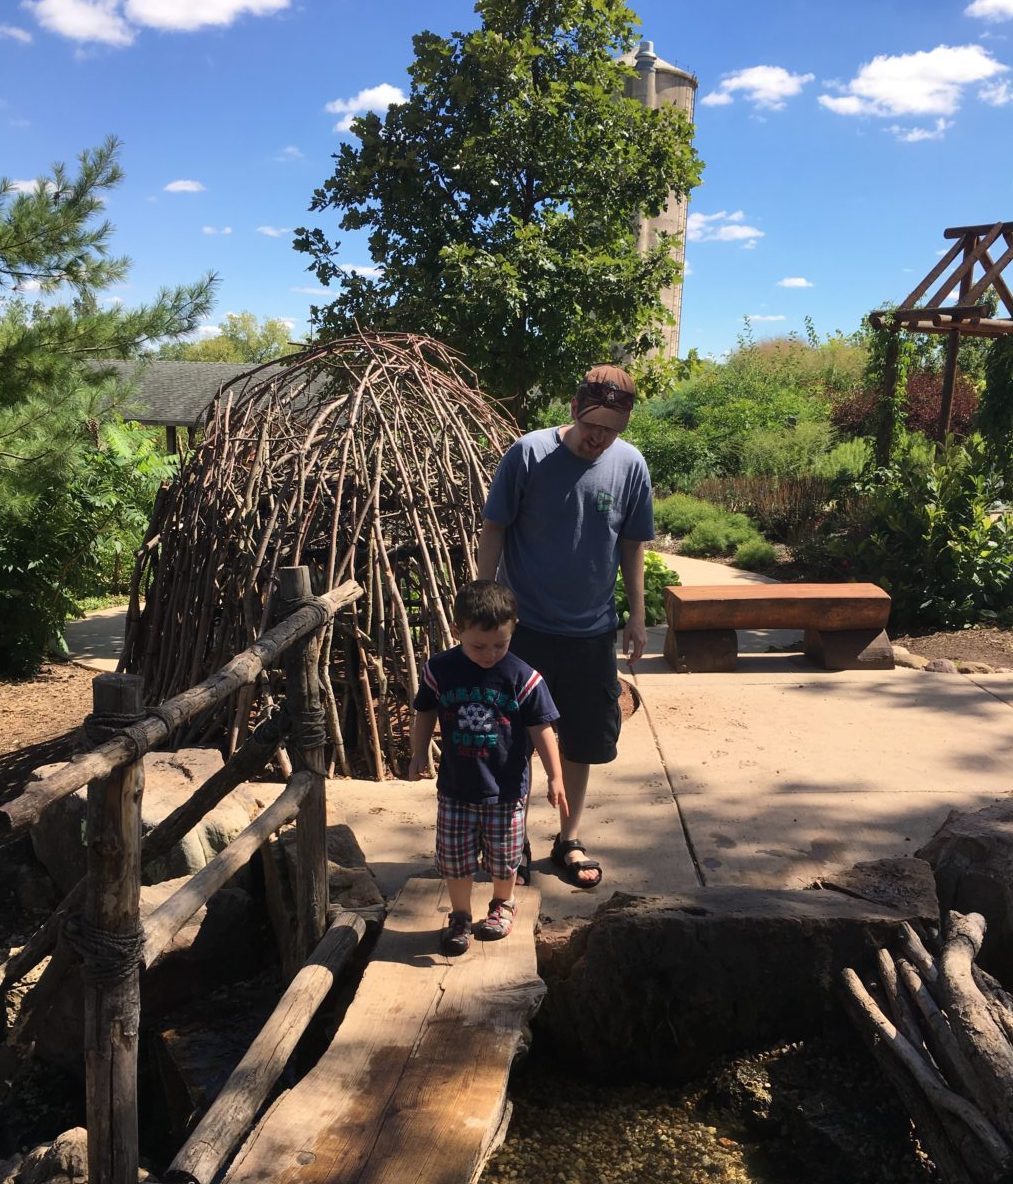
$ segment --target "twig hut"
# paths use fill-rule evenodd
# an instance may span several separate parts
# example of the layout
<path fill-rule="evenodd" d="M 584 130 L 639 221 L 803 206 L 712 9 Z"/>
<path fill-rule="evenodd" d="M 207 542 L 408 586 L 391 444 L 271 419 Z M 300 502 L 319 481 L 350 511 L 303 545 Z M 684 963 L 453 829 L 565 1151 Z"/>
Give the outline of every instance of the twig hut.
<path fill-rule="evenodd" d="M 135 568 L 123 666 L 143 676 L 146 701 L 156 703 L 193 685 L 250 644 L 269 622 L 276 571 L 287 565 L 309 564 L 316 595 L 354 578 L 365 594 L 328 625 L 320 650 L 321 696 L 325 709 L 332 772 L 379 778 L 403 773 L 408 753 L 409 710 L 422 664 L 431 653 L 452 644 L 449 610 L 458 585 L 475 576 L 474 552 L 488 483 L 495 465 L 517 430 L 475 387 L 473 376 L 440 342 L 418 336 L 358 334 L 285 359 L 286 365 L 254 369 L 221 391 L 203 415 L 201 440 L 172 484 L 162 490 Z M 267 677 L 224 713 L 202 720 L 177 742 L 223 742 L 231 753 L 273 702 L 271 679 Z"/>

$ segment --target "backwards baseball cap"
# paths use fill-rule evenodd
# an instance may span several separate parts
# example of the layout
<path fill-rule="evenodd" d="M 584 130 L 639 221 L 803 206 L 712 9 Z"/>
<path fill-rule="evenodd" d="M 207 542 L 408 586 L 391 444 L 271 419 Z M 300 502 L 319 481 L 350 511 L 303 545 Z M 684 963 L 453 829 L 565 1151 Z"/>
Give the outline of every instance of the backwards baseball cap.
<path fill-rule="evenodd" d="M 576 395 L 578 415 L 592 407 L 601 407 L 622 412 L 630 412 L 635 404 L 636 390 L 632 377 L 623 369 L 615 365 L 601 364 L 592 368 L 586 373 L 577 390 Z"/>

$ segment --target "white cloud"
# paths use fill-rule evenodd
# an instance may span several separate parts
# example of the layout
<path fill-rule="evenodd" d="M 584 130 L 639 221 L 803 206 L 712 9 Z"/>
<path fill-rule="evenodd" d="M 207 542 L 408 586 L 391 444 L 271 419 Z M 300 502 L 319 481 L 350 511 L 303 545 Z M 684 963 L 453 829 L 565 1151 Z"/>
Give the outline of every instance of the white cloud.
<path fill-rule="evenodd" d="M 348 99 L 336 99 L 326 104 L 325 111 L 331 114 L 340 114 L 345 117 L 334 125 L 334 130 L 340 132 L 349 132 L 352 120 L 357 116 L 368 111 L 380 113 L 385 112 L 390 105 L 404 102 L 406 97 L 401 89 L 386 82 L 379 85 L 361 90 L 358 94 Z"/>
<path fill-rule="evenodd" d="M 257 226 L 257 233 L 261 234 L 268 237 L 277 238 L 281 237 L 287 234 L 291 233 L 291 228 L 279 227 L 281 228 L 268 225 Z"/>
<path fill-rule="evenodd" d="M 369 278 L 375 278 L 384 274 L 384 268 L 372 265 L 346 265 L 339 269 L 349 274 L 353 274 Z"/>
<path fill-rule="evenodd" d="M 243 15 L 261 16 L 276 13 L 289 7 L 290 0 L 126 0 L 125 13 L 128 19 L 139 25 L 165 30 L 190 31 L 209 26 L 227 26 Z"/>
<path fill-rule="evenodd" d="M 964 88 L 972 84 L 983 82 L 1009 70 L 978 45 L 952 46 L 941 45 L 930 51 L 894 56 L 880 55 L 862 66 L 854 78 L 843 87 L 841 96 L 819 95 L 819 104 L 840 115 L 901 116 L 951 116 L 959 107 Z"/>
<path fill-rule="evenodd" d="M 228 236 L 232 234 L 232 228 L 229 226 L 225 226 L 220 228 L 208 225 L 202 226 L 202 233 L 209 236 L 218 235 Z"/>
<path fill-rule="evenodd" d="M 935 140 L 942 139 L 946 131 L 953 126 L 953 121 L 939 117 L 931 128 L 907 128 L 897 125 L 892 125 L 886 130 L 893 134 L 900 142 L 913 143 L 929 140 Z"/>
<path fill-rule="evenodd" d="M 197 327 L 197 332 L 199 336 L 205 339 L 209 339 L 221 335 L 221 329 L 219 324 L 205 323 Z"/>
<path fill-rule="evenodd" d="M 164 191 L 169 192 L 199 192 L 204 191 L 205 187 L 201 182 L 193 180 L 179 179 L 170 182 L 164 186 Z"/>
<path fill-rule="evenodd" d="M 296 286 L 289 289 L 294 293 L 313 296 L 324 296 L 333 295 L 331 290 L 323 287 L 301 286 Z"/>
<path fill-rule="evenodd" d="M 44 28 L 76 41 L 101 43 L 114 46 L 132 45 L 139 27 L 173 31 L 191 31 L 210 26 L 217 27 L 226 26 L 245 15 L 261 16 L 273 14 L 288 8 L 292 0 L 22 0 L 22 4 Z"/>
<path fill-rule="evenodd" d="M 784 108 L 786 100 L 799 94 L 803 86 L 814 79 L 814 74 L 793 74 L 779 66 L 759 65 L 723 77 L 718 89 L 703 97 L 702 103 L 709 106 L 726 105 L 733 101 L 735 92 L 742 92 L 746 100 L 763 109 L 779 110 Z"/>
<path fill-rule="evenodd" d="M 785 315 L 781 314 L 773 314 L 769 315 L 759 314 L 748 314 L 749 321 L 754 322 L 780 322 L 786 319 Z"/>
<path fill-rule="evenodd" d="M 34 193 L 37 183 L 35 180 L 21 179 L 15 179 L 9 183 L 14 192 L 26 194 Z"/>
<path fill-rule="evenodd" d="M 40 291 L 41 287 L 40 281 L 32 279 L 27 279 L 17 283 L 14 290 L 19 293 L 24 293 Z"/>
<path fill-rule="evenodd" d="M 809 280 L 803 277 L 786 277 L 776 282 L 779 287 L 801 289 L 810 288 L 814 286 Z"/>
<path fill-rule="evenodd" d="M 997 22 L 1013 18 L 1013 0 L 976 0 L 964 9 L 964 14 L 971 17 L 976 17 L 991 22 Z"/>
<path fill-rule="evenodd" d="M 287 145 L 281 149 L 279 153 L 275 156 L 275 160 L 284 162 L 301 159 L 303 158 L 303 153 L 297 146 L 291 145 Z"/>
<path fill-rule="evenodd" d="M 982 87 L 978 94 L 979 99 L 992 106 L 1004 106 L 1013 101 L 1013 87 L 1006 79 Z"/>
<path fill-rule="evenodd" d="M 23 5 L 35 18 L 43 28 L 77 41 L 94 41 L 115 46 L 129 46 L 134 40 L 135 33 L 123 19 L 119 11 L 119 0 L 23 0 Z"/>
<path fill-rule="evenodd" d="M 730 214 L 723 210 L 713 214 L 691 213 L 687 219 L 686 237 L 688 241 L 705 242 L 705 241 L 740 242 L 746 248 L 755 246 L 756 240 L 764 236 L 764 232 L 744 223 L 744 211 L 736 211 Z"/>
<path fill-rule="evenodd" d="M 4 37 L 19 41 L 25 44 L 31 43 L 32 37 L 28 31 L 16 26 L 0 24 L 0 37 Z"/>

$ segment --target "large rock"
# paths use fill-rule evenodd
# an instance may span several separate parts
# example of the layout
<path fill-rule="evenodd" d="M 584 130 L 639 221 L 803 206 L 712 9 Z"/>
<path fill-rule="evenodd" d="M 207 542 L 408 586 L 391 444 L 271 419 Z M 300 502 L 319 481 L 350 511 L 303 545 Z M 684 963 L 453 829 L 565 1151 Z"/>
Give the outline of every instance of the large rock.
<path fill-rule="evenodd" d="M 842 967 L 864 968 L 873 946 L 891 944 L 903 920 L 935 923 L 938 913 L 929 867 L 917 860 L 881 860 L 892 872 L 894 896 L 898 874 L 911 880 L 902 908 L 830 890 L 756 890 L 716 886 L 665 898 L 615 895 L 588 921 L 568 931 L 549 925 L 539 937 L 539 972 L 549 987 L 546 1000 L 536 1020 L 539 1034 L 550 1039 L 560 1055 L 607 1080 L 685 1081 L 699 1075 L 719 1056 L 812 1035 L 843 1018 L 836 993 Z"/>
<path fill-rule="evenodd" d="M 984 916 L 987 926 L 985 940 L 977 962 L 1002 982 L 1007 989 L 1013 989 L 1013 798 L 1007 798 L 991 806 L 971 812 L 952 811 L 937 832 L 916 854 L 934 868 L 940 906 L 943 911 L 976 912 Z"/>
<path fill-rule="evenodd" d="M 148 833 L 184 802 L 223 765 L 221 754 L 215 749 L 184 749 L 173 753 L 151 753 L 144 757 L 145 782 L 142 800 L 142 834 Z M 84 874 L 86 868 L 85 825 L 88 788 L 83 788 L 47 809 L 30 833 L 35 854 L 65 895 Z M 143 875 L 144 883 L 151 884 L 193 874 L 202 868 L 250 823 L 250 812 L 244 795 L 238 789 L 225 798 L 164 857 L 147 865 Z M 42 777 L 50 766 L 36 771 Z"/>

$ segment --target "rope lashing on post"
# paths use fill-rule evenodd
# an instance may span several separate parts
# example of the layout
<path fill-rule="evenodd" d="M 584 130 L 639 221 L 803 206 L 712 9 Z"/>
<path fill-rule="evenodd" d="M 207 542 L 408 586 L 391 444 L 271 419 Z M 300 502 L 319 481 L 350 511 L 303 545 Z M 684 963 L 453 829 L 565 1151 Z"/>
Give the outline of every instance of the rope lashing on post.
<path fill-rule="evenodd" d="M 144 931 L 139 926 L 134 932 L 121 934 L 100 929 L 92 924 L 79 912 L 68 916 L 63 923 L 62 932 L 71 947 L 80 958 L 86 983 L 97 986 L 110 986 L 123 980 L 143 961 Z"/>

